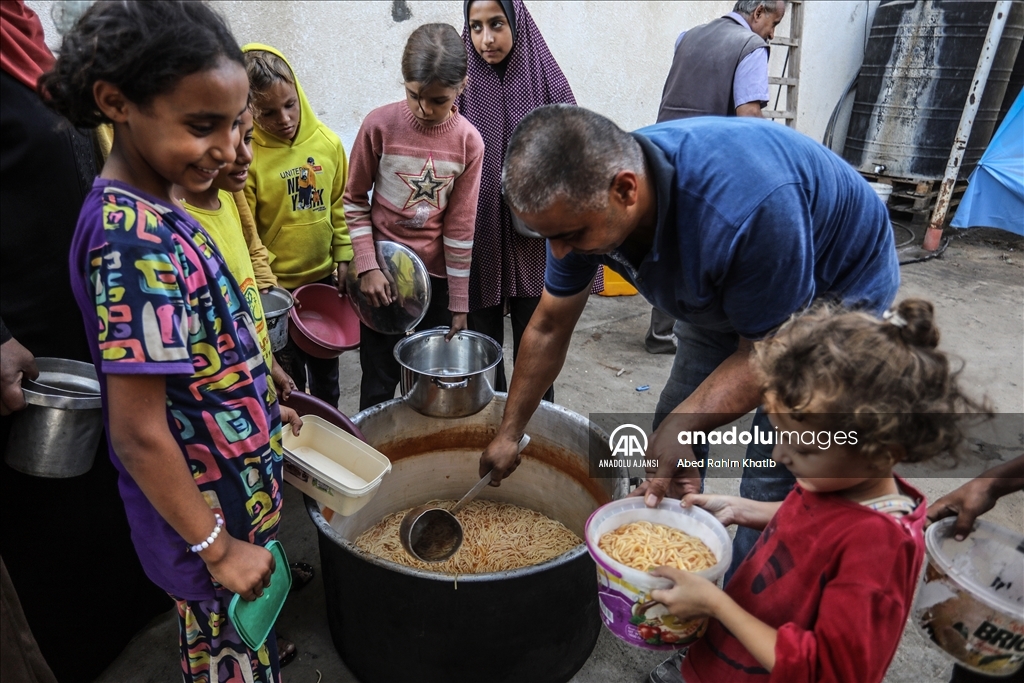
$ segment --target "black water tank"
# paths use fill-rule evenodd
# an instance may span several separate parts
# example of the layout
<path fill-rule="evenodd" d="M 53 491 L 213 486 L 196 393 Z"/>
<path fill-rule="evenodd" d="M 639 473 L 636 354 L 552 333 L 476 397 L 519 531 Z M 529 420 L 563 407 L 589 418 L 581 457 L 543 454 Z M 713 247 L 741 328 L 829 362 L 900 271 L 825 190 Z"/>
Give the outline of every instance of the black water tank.
<path fill-rule="evenodd" d="M 1024 49 L 1020 49 L 1017 54 L 1017 57 L 1010 76 L 1002 104 L 1000 107 L 995 129 L 997 130 L 1009 109 L 1013 104 L 1024 88 Z M 1024 48 L 1024 43 L 1022 43 L 1022 48 Z"/>
<path fill-rule="evenodd" d="M 996 3 L 934 0 L 893 0 L 880 3 L 874 18 L 861 71 L 843 156 L 857 169 L 870 174 L 882 165 L 886 176 L 919 180 L 938 180 L 943 175 Z M 965 179 L 977 162 L 991 138 L 1024 31 L 1024 2 L 1014 2 L 991 70 L 959 175 Z"/>

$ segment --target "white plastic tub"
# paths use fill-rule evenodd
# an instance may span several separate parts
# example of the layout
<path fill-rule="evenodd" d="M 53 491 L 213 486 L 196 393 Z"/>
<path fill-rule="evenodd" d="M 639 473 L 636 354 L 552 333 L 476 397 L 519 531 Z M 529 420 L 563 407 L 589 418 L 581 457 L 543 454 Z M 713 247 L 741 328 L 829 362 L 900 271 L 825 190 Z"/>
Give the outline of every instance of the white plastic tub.
<path fill-rule="evenodd" d="M 612 559 L 597 546 L 601 536 L 626 524 L 637 521 L 649 521 L 678 529 L 703 541 L 718 559 L 714 567 L 695 573 L 714 582 L 718 582 L 730 565 L 732 557 L 731 540 L 724 526 L 710 514 L 699 508 L 682 508 L 678 500 L 663 499 L 657 508 L 648 508 L 640 496 L 614 501 L 599 508 L 588 519 L 585 530 L 585 542 L 597 566 L 599 602 L 602 621 L 615 636 L 632 645 L 650 650 L 671 650 L 684 647 L 703 635 L 708 621 L 703 618 L 683 621 L 672 616 L 664 606 L 651 600 L 650 590 L 671 588 L 672 582 L 626 566 Z"/>
<path fill-rule="evenodd" d="M 283 445 L 285 456 L 284 477 L 286 481 L 340 515 L 347 516 L 353 514 L 369 502 L 375 494 L 383 478 L 391 469 L 391 464 L 387 457 L 342 429 L 317 416 L 308 415 L 303 418 L 303 425 L 299 436 L 294 436 L 288 426 L 284 426 Z"/>
<path fill-rule="evenodd" d="M 947 656 L 966 668 L 993 677 L 1011 677 L 1024 667 L 1024 535 L 982 520 L 977 521 L 974 531 L 963 541 L 956 541 L 951 532 L 956 518 L 946 518 L 930 526 L 926 533 L 927 563 L 912 610 L 912 619 L 922 633 Z"/>
<path fill-rule="evenodd" d="M 893 191 L 893 186 L 890 184 L 875 182 L 869 182 L 869 184 L 883 203 L 887 205 L 890 197 Z"/>

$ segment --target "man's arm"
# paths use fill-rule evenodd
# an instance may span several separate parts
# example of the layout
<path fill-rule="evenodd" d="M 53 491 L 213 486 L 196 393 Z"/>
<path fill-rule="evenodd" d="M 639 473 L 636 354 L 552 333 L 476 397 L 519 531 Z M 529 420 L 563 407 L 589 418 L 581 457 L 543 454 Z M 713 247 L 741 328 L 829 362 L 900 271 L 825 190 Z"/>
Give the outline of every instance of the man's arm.
<path fill-rule="evenodd" d="M 957 519 L 954 525 L 954 535 L 957 540 L 963 540 L 971 533 L 975 519 L 993 508 L 998 498 L 1016 491 L 1024 490 L 1024 454 L 1010 461 L 985 471 L 979 476 L 939 499 L 928 508 L 927 516 L 931 523 L 956 514 Z"/>
<path fill-rule="evenodd" d="M 762 114 L 762 110 L 760 102 L 750 102 L 737 106 L 735 110 L 737 117 L 749 117 L 764 118 Z"/>
<path fill-rule="evenodd" d="M 576 294 L 566 297 L 555 297 L 546 290 L 542 294 L 540 302 L 523 334 L 502 422 L 495 437 L 482 454 L 480 461 L 480 477 L 492 472 L 492 485 L 498 485 L 503 478 L 511 474 L 519 464 L 518 443 L 530 418 L 536 410 L 547 388 L 551 386 L 562 368 L 573 331 L 589 297 L 589 285 Z"/>
<path fill-rule="evenodd" d="M 733 100 L 736 104 L 735 112 L 737 116 L 763 118 L 761 111 L 762 103 L 768 102 L 769 94 L 768 71 L 768 53 L 767 48 L 758 48 L 743 58 L 738 65 L 734 74 L 733 93 Z"/>
<path fill-rule="evenodd" d="M 741 337 L 737 350 L 727 358 L 678 406 L 666 417 L 653 436 L 647 454 L 649 458 L 658 460 L 659 466 L 655 474 L 634 491 L 632 495 L 644 495 L 648 506 L 655 506 L 667 493 L 673 476 L 686 479 L 681 495 L 699 492 L 700 478 L 696 468 L 676 473 L 676 466 L 678 450 L 677 435 L 680 430 L 708 431 L 736 419 L 758 407 L 761 402 L 760 386 L 749 362 L 754 343 Z"/>

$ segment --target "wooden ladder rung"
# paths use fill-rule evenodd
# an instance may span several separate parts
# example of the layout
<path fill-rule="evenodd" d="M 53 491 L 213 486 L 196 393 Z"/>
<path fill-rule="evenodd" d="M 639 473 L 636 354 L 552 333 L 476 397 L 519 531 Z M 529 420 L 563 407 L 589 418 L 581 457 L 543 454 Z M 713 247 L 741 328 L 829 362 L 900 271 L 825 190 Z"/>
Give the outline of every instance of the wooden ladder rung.
<path fill-rule="evenodd" d="M 769 85 L 798 86 L 799 78 L 779 77 L 769 77 Z"/>
<path fill-rule="evenodd" d="M 768 110 L 762 110 L 762 115 L 764 118 L 781 119 L 795 119 L 795 112 L 790 111 Z"/>
<path fill-rule="evenodd" d="M 800 43 L 799 38 L 783 37 L 777 37 L 772 40 L 770 44 L 774 46 L 799 47 Z"/>

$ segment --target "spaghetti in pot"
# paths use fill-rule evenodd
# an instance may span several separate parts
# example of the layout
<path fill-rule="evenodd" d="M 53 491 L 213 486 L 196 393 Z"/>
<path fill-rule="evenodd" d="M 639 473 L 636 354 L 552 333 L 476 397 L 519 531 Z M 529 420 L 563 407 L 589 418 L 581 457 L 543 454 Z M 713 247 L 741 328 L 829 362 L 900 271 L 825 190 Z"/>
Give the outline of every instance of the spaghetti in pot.
<path fill-rule="evenodd" d="M 545 562 L 573 548 L 582 542 L 580 538 L 562 524 L 538 512 L 512 504 L 486 500 L 473 500 L 457 513 L 457 517 L 464 530 L 463 544 L 453 556 L 444 562 L 427 563 L 410 556 L 402 547 L 399 536 L 399 528 L 402 520 L 412 508 L 390 514 L 358 536 L 354 545 L 365 551 L 387 560 L 418 569 L 449 574 L 473 574 L 512 570 Z M 433 500 L 428 505 L 445 509 L 454 507 L 456 500 Z"/>
<path fill-rule="evenodd" d="M 647 521 L 636 521 L 624 525 L 601 536 L 598 542 L 599 548 L 615 561 L 643 572 L 658 566 L 668 566 L 691 572 L 695 572 L 710 568 L 717 563 L 717 558 L 704 542 L 675 528 Z"/>

